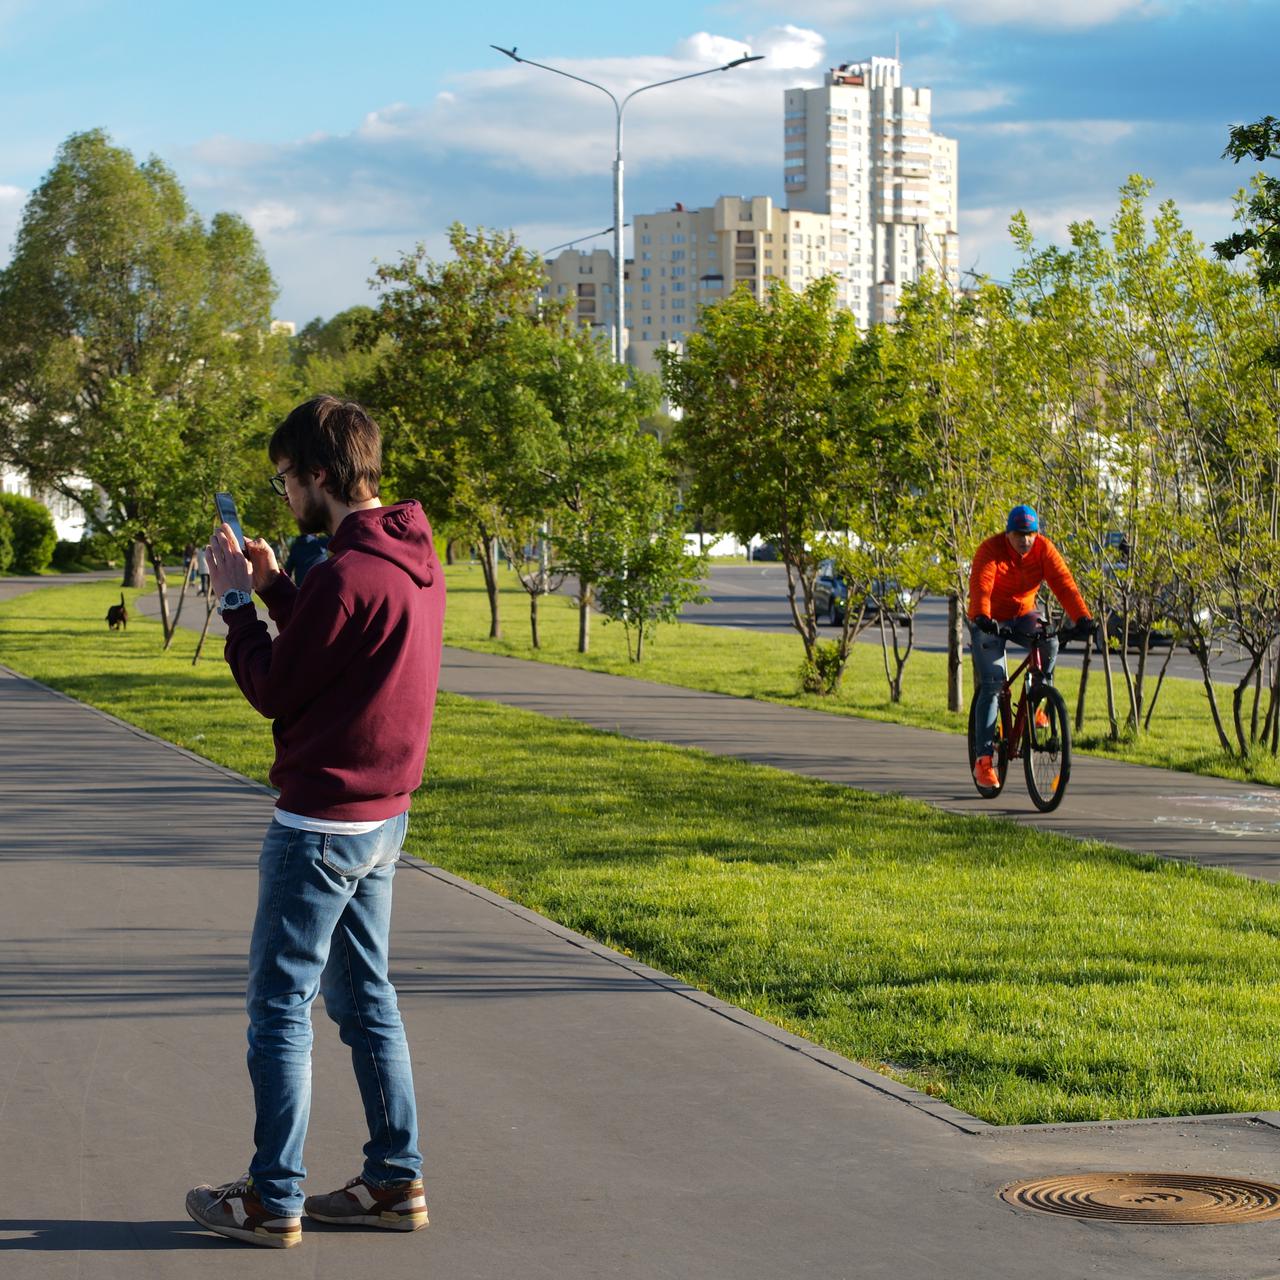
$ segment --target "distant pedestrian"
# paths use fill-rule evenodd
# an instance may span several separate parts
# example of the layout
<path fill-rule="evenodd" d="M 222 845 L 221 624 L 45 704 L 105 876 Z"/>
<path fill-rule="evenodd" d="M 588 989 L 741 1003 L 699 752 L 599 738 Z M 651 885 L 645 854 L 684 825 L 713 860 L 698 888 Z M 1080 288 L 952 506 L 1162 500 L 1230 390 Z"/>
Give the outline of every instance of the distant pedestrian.
<path fill-rule="evenodd" d="M 210 576 L 208 566 L 208 556 L 206 547 L 201 547 L 196 553 L 196 567 L 200 582 L 200 594 L 207 599 L 209 595 L 210 585 Z"/>
<path fill-rule="evenodd" d="M 284 570 L 291 578 L 296 586 L 300 588 L 306 575 L 311 568 L 325 559 L 327 551 L 328 534 L 299 534 L 294 540 L 284 566 Z"/>
<path fill-rule="evenodd" d="M 259 897 L 248 959 L 249 1069 L 256 1107 L 255 1150 L 247 1176 L 221 1186 L 200 1185 L 187 1194 L 186 1209 L 195 1221 L 224 1236 L 254 1244 L 286 1248 L 301 1242 L 301 1211 L 322 1223 L 412 1231 L 428 1225 L 410 1054 L 387 964 L 393 876 L 406 831 L 411 794 L 421 784 L 440 666 L 445 588 L 429 525 L 418 503 L 380 504 L 381 444 L 378 427 L 359 406 L 323 395 L 296 408 L 277 429 L 269 444 L 274 489 L 286 500 L 302 533 L 331 533 L 329 560 L 315 565 L 302 593 L 280 569 L 270 545 L 255 537 L 241 551 L 229 524 L 218 528 L 208 548 L 212 581 L 227 628 L 226 659 L 246 700 L 273 723 L 276 752 L 270 777 L 280 794 L 259 859 Z M 319 992 L 351 1055 L 369 1131 L 361 1172 L 337 1192 L 302 1198 L 303 1152 L 310 1108 L 311 1005 Z M 279 632 L 274 640 L 253 607 L 250 587 L 262 598 Z"/>

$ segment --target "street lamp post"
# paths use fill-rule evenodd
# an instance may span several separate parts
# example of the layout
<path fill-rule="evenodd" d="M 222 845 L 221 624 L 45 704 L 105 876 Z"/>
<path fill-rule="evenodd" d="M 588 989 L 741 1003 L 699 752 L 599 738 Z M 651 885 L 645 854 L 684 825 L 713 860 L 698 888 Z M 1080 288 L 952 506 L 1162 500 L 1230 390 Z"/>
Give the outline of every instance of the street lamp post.
<path fill-rule="evenodd" d="M 519 56 L 515 47 L 507 49 L 492 44 L 494 49 L 516 62 L 539 68 L 597 89 L 609 97 L 615 108 L 616 130 L 615 158 L 613 170 L 614 182 L 615 320 L 614 351 L 616 363 L 624 362 L 624 285 L 623 228 L 623 172 L 622 125 L 624 108 L 639 93 L 681 81 L 728 70 L 763 59 L 764 55 L 744 55 L 723 65 L 642 86 L 629 93 L 620 101 L 614 93 L 604 86 L 560 69 Z"/>

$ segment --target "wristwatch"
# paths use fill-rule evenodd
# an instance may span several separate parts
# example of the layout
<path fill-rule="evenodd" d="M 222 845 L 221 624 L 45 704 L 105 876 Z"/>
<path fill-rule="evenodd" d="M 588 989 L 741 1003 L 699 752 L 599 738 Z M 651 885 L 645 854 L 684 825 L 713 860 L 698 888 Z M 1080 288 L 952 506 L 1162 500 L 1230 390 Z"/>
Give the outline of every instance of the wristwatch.
<path fill-rule="evenodd" d="M 230 589 L 220 596 L 217 603 L 217 612 L 221 615 L 228 611 L 235 610 L 252 603 L 252 593 L 239 589 Z"/>

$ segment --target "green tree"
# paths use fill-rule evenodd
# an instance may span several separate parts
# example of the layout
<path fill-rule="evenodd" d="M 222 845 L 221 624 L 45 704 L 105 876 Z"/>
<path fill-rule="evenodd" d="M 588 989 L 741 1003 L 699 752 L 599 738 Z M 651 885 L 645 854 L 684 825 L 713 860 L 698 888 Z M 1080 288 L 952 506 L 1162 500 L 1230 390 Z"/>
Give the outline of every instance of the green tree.
<path fill-rule="evenodd" d="M 547 417 L 529 389 L 529 329 L 557 322 L 563 308 L 537 309 L 542 273 L 539 260 L 519 246 L 512 234 L 451 226 L 449 236 L 454 258 L 434 263 L 422 246 L 377 270 L 378 304 L 369 333 L 383 347 L 363 398 L 380 409 L 387 434 L 387 476 L 395 493 L 419 497 L 438 525 L 461 531 L 478 546 L 490 604 L 491 636 L 500 636 L 497 545 L 504 525 L 538 513 L 529 462 L 540 454 L 539 434 L 548 429 Z"/>
<path fill-rule="evenodd" d="M 134 404 L 144 391 L 162 404 L 158 419 L 167 422 L 217 405 L 222 433 L 245 431 L 243 404 L 260 402 L 284 355 L 281 344 L 270 337 L 271 276 L 250 228 L 237 216 L 220 212 L 206 226 L 191 208 L 173 173 L 156 157 L 139 164 L 100 129 L 70 136 L 26 205 L 12 260 L 0 274 L 0 455 L 28 472 L 34 484 L 80 501 L 90 519 L 96 519 L 92 462 L 114 456 L 109 433 L 118 427 L 120 386 L 127 385 Z M 115 533 L 135 532 L 129 497 L 122 493 L 112 508 Z M 129 560 L 126 582 L 139 586 L 144 543 L 137 541 Z M 190 456 L 173 459 L 179 468 L 190 464 Z"/>
<path fill-rule="evenodd" d="M 9 516 L 4 507 L 0 504 L 0 573 L 8 572 L 13 561 L 13 531 Z"/>
<path fill-rule="evenodd" d="M 786 571 L 792 622 L 803 642 L 808 685 L 821 692 L 837 688 L 851 647 L 854 624 L 851 613 L 833 651 L 820 653 L 814 594 L 820 563 L 828 555 L 842 556 L 850 572 L 845 461 L 853 455 L 842 437 L 841 381 L 859 340 L 852 316 L 835 306 L 835 283 L 829 276 L 797 294 L 776 280 L 762 301 L 744 287 L 702 313 L 701 332 L 690 335 L 683 357 L 667 354 L 662 368 L 667 397 L 684 411 L 674 436 L 677 453 L 689 477 L 689 505 L 696 510 L 717 512 L 742 543 L 761 536 L 777 542 Z"/>
<path fill-rule="evenodd" d="M 1258 279 L 1264 289 L 1280 288 L 1280 178 L 1259 172 L 1246 199 L 1244 214 L 1245 228 L 1214 244 L 1215 253 L 1230 261 L 1244 254 L 1256 254 L 1260 260 Z M 1232 128 L 1224 154 L 1236 163 L 1251 158 L 1260 164 L 1280 157 L 1280 119 L 1268 115 L 1253 123 Z"/>
<path fill-rule="evenodd" d="M 971 295 L 959 298 L 933 276 L 926 276 L 902 297 L 895 328 L 885 347 L 886 379 L 898 413 L 913 424 L 912 455 L 922 477 L 918 517 L 932 532 L 937 586 L 949 599 L 947 710 L 964 711 L 963 684 L 964 623 L 970 562 L 979 542 L 1002 525 L 1011 502 L 1036 498 L 1028 489 L 1027 394 L 1014 353 L 1015 332 L 1011 298 L 1006 290 L 985 282 Z"/>
<path fill-rule="evenodd" d="M 691 553 L 686 546 L 683 513 L 676 502 L 677 492 L 672 472 L 654 437 L 642 434 L 635 440 L 626 469 L 614 477 L 603 535 L 598 539 L 595 569 L 599 607 L 608 619 L 623 624 L 631 662 L 642 662 L 646 640 L 651 638 L 659 622 L 676 622 L 684 605 L 704 598 L 699 582 L 706 570 L 706 554 Z"/>
<path fill-rule="evenodd" d="M 531 331 L 525 360 L 526 382 L 543 429 L 523 435 L 531 446 L 522 464 L 526 499 L 553 524 L 556 561 L 576 578 L 579 619 L 578 652 L 589 651 L 591 614 L 599 582 L 616 573 L 639 526 L 659 528 L 649 523 L 672 509 L 673 499 L 658 482 L 656 439 L 648 428 L 659 398 L 657 380 L 615 364 L 604 344 L 585 329 L 560 320 Z"/>
<path fill-rule="evenodd" d="M 37 500 L 14 493 L 0 493 L 0 516 L 4 527 L 0 540 L 5 545 L 0 551 L 0 569 L 8 569 L 15 573 L 29 575 L 39 574 L 49 565 L 57 540 L 54 522 L 47 508 Z"/>

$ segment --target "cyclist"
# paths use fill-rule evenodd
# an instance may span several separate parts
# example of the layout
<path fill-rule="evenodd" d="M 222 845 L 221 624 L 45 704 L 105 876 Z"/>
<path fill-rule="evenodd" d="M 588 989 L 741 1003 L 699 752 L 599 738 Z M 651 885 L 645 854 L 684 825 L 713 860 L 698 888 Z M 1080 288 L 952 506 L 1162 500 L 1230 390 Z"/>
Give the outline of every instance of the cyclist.
<path fill-rule="evenodd" d="M 1086 604 L 1062 556 L 1050 540 L 1039 532 L 1039 516 L 1033 507 L 1021 503 L 1009 512 L 1005 532 L 983 540 L 976 553 L 971 567 L 968 614 L 971 625 L 971 646 L 979 683 L 976 711 L 977 759 L 974 768 L 975 781 L 982 787 L 999 787 L 999 777 L 992 757 L 999 691 L 1006 677 L 1005 642 L 997 633 L 1002 625 L 1015 629 L 1014 642 L 1027 649 L 1041 619 L 1035 608 L 1036 595 L 1046 582 L 1079 631 L 1091 632 L 1093 623 Z M 1051 684 L 1059 640 L 1051 636 L 1044 648 L 1046 680 Z M 1037 711 L 1037 724 L 1048 726 L 1043 711 Z"/>

